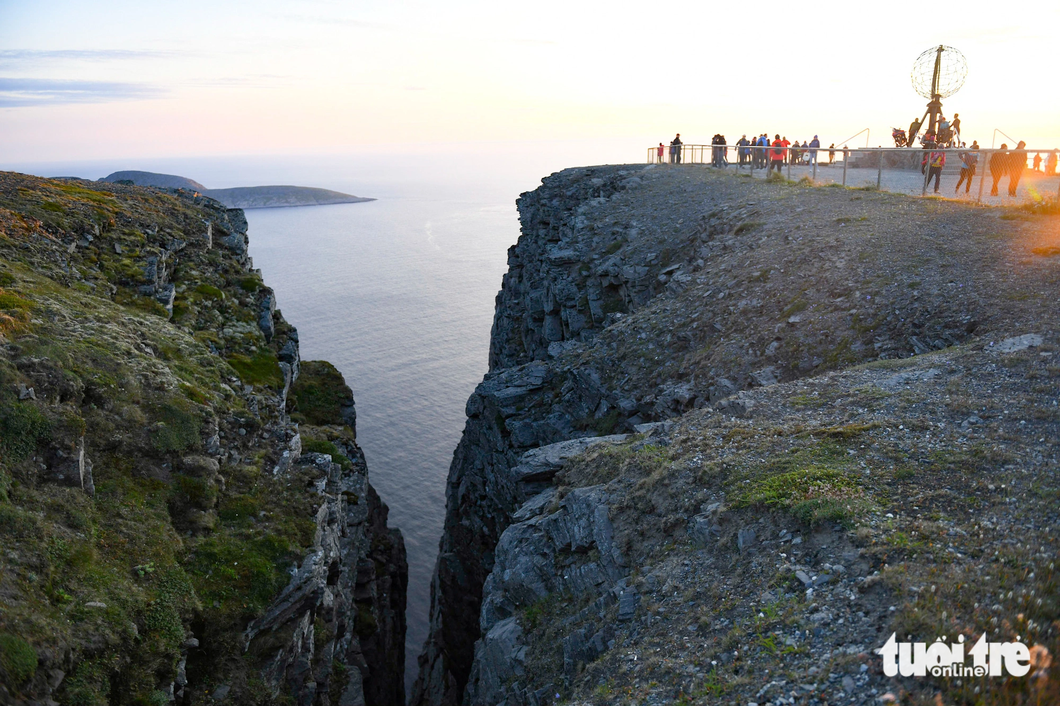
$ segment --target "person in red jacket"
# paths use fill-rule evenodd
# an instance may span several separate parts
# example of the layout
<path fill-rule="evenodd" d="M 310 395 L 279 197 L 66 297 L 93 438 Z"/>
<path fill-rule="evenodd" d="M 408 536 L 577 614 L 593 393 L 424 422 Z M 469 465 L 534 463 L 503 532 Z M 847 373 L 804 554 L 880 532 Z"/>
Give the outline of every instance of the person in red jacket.
<path fill-rule="evenodd" d="M 775 139 L 772 144 L 773 149 L 770 152 L 770 171 L 775 168 L 779 174 L 782 170 L 782 168 L 785 158 L 785 151 L 786 144 L 781 138 L 779 134 L 776 134 Z"/>
<path fill-rule="evenodd" d="M 926 182 L 930 182 L 933 177 L 935 181 L 934 186 L 934 193 L 939 193 L 939 185 L 940 177 L 946 161 L 946 155 L 944 151 L 940 150 L 930 152 L 930 164 Z"/>

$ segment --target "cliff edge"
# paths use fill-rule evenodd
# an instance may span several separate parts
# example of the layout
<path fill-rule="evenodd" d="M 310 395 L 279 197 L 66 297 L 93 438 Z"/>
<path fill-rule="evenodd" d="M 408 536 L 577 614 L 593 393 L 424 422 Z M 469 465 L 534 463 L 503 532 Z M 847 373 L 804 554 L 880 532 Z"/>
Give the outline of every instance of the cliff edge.
<path fill-rule="evenodd" d="M 946 704 L 1058 699 L 1058 681 L 1047 668 L 1058 647 L 1056 580 L 1059 334 L 1053 313 L 1060 279 L 1058 216 L 1030 209 L 989 209 L 869 191 L 751 180 L 694 168 L 599 167 L 561 171 L 518 199 L 521 228 L 497 301 L 488 373 L 467 403 L 468 422 L 450 468 L 445 527 L 432 587 L 431 629 L 412 698 L 414 704 L 685 703 L 914 703 L 942 692 Z M 942 636 L 1026 641 L 1036 660 L 1031 679 L 887 678 L 875 653 L 892 633 L 929 643 Z"/>
<path fill-rule="evenodd" d="M 297 331 L 285 321 L 248 255 L 247 223 L 242 211 L 184 192 L 165 194 L 129 185 L 53 180 L 0 172 L 0 546 L 0 700 L 2 704 L 376 704 L 402 703 L 406 568 L 402 535 L 387 526 L 387 508 L 373 491 L 356 437 L 354 398 L 337 370 L 325 362 L 300 361 Z"/>

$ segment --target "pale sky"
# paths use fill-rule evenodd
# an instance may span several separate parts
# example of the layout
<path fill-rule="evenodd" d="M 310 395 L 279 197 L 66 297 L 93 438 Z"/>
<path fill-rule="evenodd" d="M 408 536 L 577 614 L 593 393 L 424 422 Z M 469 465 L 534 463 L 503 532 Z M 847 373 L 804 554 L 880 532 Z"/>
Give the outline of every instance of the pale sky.
<path fill-rule="evenodd" d="M 1060 146 L 1060 97 L 1057 90 L 1060 1 L 991 3 L 723 2 L 594 2 L 539 0 L 533 2 L 262 0 L 183 0 L 178 3 L 127 1 L 0 0 L 0 168 L 13 162 L 235 154 L 294 154 L 382 149 L 415 150 L 424 143 L 492 142 L 606 139 L 646 147 L 681 131 L 684 142 L 705 143 L 718 131 L 733 141 L 743 133 L 780 132 L 792 138 L 838 142 L 868 126 L 872 145 L 890 144 L 889 132 L 923 113 L 925 101 L 911 88 L 909 71 L 918 54 L 938 44 L 954 45 L 966 55 L 971 73 L 962 91 L 945 101 L 945 113 L 960 112 L 965 134 L 988 147 L 995 127 L 1038 148 Z M 641 161 L 640 147 L 615 156 L 613 161 Z"/>

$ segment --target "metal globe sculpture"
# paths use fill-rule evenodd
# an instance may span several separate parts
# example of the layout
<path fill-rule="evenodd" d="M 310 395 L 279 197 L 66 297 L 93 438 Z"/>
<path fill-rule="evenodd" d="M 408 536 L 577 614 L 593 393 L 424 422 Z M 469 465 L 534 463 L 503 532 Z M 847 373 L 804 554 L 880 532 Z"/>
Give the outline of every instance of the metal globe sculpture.
<path fill-rule="evenodd" d="M 939 45 L 923 52 L 914 63 L 911 74 L 912 85 L 920 95 L 927 99 L 944 98 L 954 95 L 963 86 L 968 74 L 968 66 L 964 55 L 958 50 L 950 46 Z"/>
<path fill-rule="evenodd" d="M 942 98 L 952 96 L 963 86 L 968 74 L 968 66 L 964 55 L 957 49 L 943 45 L 939 45 L 923 52 L 914 63 L 911 75 L 912 84 L 917 93 L 929 100 L 924 117 L 913 124 L 911 133 L 907 139 L 907 145 L 913 146 L 915 138 L 921 126 L 927 127 L 926 132 L 936 136 L 931 139 L 941 144 L 949 144 L 955 137 L 952 130 L 946 125 L 941 134 L 936 135 L 936 127 L 941 123 L 942 111 Z"/>

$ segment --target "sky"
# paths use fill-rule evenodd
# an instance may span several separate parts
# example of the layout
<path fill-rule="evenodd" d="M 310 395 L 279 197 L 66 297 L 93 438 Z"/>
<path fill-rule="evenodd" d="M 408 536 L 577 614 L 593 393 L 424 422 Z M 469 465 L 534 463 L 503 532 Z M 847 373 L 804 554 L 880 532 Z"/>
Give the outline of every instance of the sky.
<path fill-rule="evenodd" d="M 970 67 L 966 84 L 944 107 L 961 114 L 964 133 L 989 146 L 995 127 L 1038 148 L 1060 146 L 1060 95 L 1055 81 L 1060 4 L 1054 0 L 945 6 L 936 22 L 925 21 L 928 6 L 839 2 L 589 2 L 558 0 L 528 2 L 325 0 L 183 0 L 179 3 L 76 0 L 0 0 L 0 168 L 14 163 L 209 155 L 289 155 L 370 151 L 408 154 L 437 145 L 578 142 L 611 145 L 612 161 L 642 161 L 645 148 L 680 132 L 685 143 L 709 143 L 712 134 L 770 133 L 839 143 L 867 127 L 871 145 L 889 144 L 890 127 L 904 126 L 923 113 L 925 101 L 912 90 L 909 71 L 920 52 L 942 43 L 962 50 Z"/>

